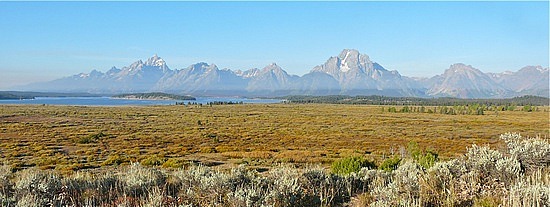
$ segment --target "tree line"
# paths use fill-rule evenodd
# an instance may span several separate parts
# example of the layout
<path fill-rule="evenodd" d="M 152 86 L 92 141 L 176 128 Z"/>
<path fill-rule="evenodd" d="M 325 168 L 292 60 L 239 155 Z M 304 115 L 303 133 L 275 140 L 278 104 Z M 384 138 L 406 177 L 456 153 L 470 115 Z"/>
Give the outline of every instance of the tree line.
<path fill-rule="evenodd" d="M 307 96 L 296 95 L 292 96 L 287 96 L 279 98 L 285 100 L 284 103 L 317 103 L 340 104 L 350 104 L 373 105 L 391 105 L 414 106 L 464 106 L 470 108 L 470 106 L 481 105 L 488 107 L 494 107 L 498 106 L 507 110 L 521 106 L 548 106 L 550 103 L 550 98 L 528 95 L 519 97 L 498 99 L 464 99 L 447 97 L 433 98 L 405 97 L 389 97 L 376 95 L 368 96 L 328 95 L 330 96 Z"/>

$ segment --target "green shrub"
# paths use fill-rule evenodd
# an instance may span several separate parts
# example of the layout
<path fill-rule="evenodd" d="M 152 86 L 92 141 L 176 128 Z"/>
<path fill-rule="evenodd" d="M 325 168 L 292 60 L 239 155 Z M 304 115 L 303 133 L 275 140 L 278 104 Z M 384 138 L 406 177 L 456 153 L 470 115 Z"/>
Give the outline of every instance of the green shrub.
<path fill-rule="evenodd" d="M 475 199 L 474 206 L 487 207 L 494 207 L 501 206 L 498 204 L 501 204 L 499 200 L 501 199 L 497 197 L 483 197 L 481 198 Z"/>
<path fill-rule="evenodd" d="M 82 144 L 97 143 L 99 140 L 100 139 L 107 136 L 107 135 L 102 132 L 98 132 L 100 133 L 90 135 L 85 137 L 82 137 L 76 140 L 76 141 L 78 144 Z"/>
<path fill-rule="evenodd" d="M 146 158 L 141 161 L 140 164 L 146 166 L 158 166 L 162 165 L 166 162 L 166 158 L 157 156 L 158 155 L 153 155 L 151 156 Z"/>
<path fill-rule="evenodd" d="M 417 160 L 418 164 L 425 168 L 423 169 L 428 169 L 432 167 L 437 161 L 439 161 L 437 152 L 436 154 L 430 151 L 428 151 Z"/>
<path fill-rule="evenodd" d="M 355 156 L 357 157 L 349 157 L 337 160 L 338 161 L 333 162 L 331 167 L 331 171 L 333 174 L 346 175 L 357 172 L 363 168 L 363 167 L 367 167 L 371 169 L 376 168 L 375 164 L 372 162 L 365 159 L 361 157 Z"/>
<path fill-rule="evenodd" d="M 108 136 L 102 132 L 99 132 L 99 133 L 91 135 L 90 134 L 90 138 L 95 139 L 93 140 L 98 140 L 103 137 L 104 137 Z"/>
<path fill-rule="evenodd" d="M 409 153 L 412 159 L 414 160 L 425 169 L 428 169 L 434 165 L 438 160 L 438 154 L 434 152 L 430 151 L 425 152 L 421 149 L 420 148 L 416 142 L 411 141 L 408 145 L 407 150 Z"/>
<path fill-rule="evenodd" d="M 122 157 L 118 155 L 110 155 L 102 164 L 102 166 L 113 165 L 119 165 L 125 162 L 127 162 L 127 160 Z"/>
<path fill-rule="evenodd" d="M 76 140 L 77 143 L 80 144 L 88 144 L 97 142 L 97 141 L 88 136 L 86 137 L 82 137 Z"/>
<path fill-rule="evenodd" d="M 173 158 L 169 158 L 167 161 L 162 164 L 162 167 L 167 168 L 181 168 L 185 165 L 185 161 L 180 159 Z"/>
<path fill-rule="evenodd" d="M 379 169 L 380 169 L 387 172 L 391 172 L 396 169 L 399 165 L 401 161 L 401 158 L 394 156 L 393 158 L 389 158 L 383 161 L 379 167 Z"/>

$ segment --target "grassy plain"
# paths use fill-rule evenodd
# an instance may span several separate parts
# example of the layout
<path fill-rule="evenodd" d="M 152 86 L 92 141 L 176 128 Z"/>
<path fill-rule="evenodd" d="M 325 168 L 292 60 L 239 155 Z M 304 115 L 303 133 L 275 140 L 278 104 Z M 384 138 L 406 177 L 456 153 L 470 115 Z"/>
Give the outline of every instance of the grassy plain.
<path fill-rule="evenodd" d="M 397 113 L 383 112 L 381 106 L 313 104 L 246 104 L 242 105 L 188 106 L 95 107 L 75 106 L 0 105 L 0 163 L 8 164 L 18 168 L 37 166 L 44 169 L 75 170 L 122 164 L 131 162 L 168 167 L 178 167 L 189 162 L 200 162 L 206 165 L 220 165 L 230 167 L 245 162 L 254 167 L 268 167 L 276 163 L 330 163 L 336 159 L 349 156 L 362 156 L 378 162 L 392 154 L 397 154 L 412 141 L 417 142 L 420 147 L 437 152 L 443 159 L 462 155 L 471 144 L 486 145 L 498 148 L 504 147 L 498 135 L 508 132 L 517 132 L 525 136 L 538 136 L 548 139 L 550 132 L 549 107 L 541 107 L 535 112 L 514 111 L 488 112 L 484 115 L 453 115 L 418 113 Z"/>

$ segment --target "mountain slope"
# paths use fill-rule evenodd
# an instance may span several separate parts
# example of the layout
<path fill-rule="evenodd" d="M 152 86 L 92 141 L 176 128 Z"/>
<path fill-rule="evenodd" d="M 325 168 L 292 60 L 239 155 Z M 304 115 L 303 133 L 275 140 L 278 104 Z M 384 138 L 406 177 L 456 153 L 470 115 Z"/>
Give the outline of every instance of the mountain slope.
<path fill-rule="evenodd" d="M 368 95 L 384 93 L 390 93 L 397 96 L 411 96 L 422 95 L 417 93 L 415 86 L 411 81 L 404 78 L 396 71 L 389 71 L 377 63 L 373 63 L 367 55 L 359 53 L 359 51 L 351 49 L 345 49 L 336 57 L 331 57 L 322 65 L 317 66 L 310 72 L 319 72 L 328 74 L 338 81 L 341 90 L 341 94 Z"/>
<path fill-rule="evenodd" d="M 434 97 L 447 96 L 465 98 L 491 98 L 510 97 L 522 95 L 530 95 L 549 96 L 549 80 L 548 69 L 540 66 L 531 66 L 525 67 L 516 72 L 494 73 L 484 73 L 477 69 L 465 64 L 454 64 L 442 74 L 429 78 L 413 78 L 402 76 L 398 71 L 385 69 L 381 64 L 371 61 L 369 56 L 352 49 L 345 49 L 338 56 L 329 58 L 324 64 L 316 66 L 308 73 L 302 76 L 291 75 L 274 63 L 267 66 L 260 70 L 256 68 L 243 71 L 239 70 L 219 69 L 215 64 L 197 63 L 183 69 L 171 70 L 163 59 L 155 55 L 145 61 L 139 60 L 123 68 L 113 67 L 104 73 L 96 70 L 46 82 L 31 84 L 13 89 L 31 91 L 58 92 L 117 93 L 164 92 L 202 96 L 272 96 L 295 95 L 369 95 Z"/>
<path fill-rule="evenodd" d="M 550 82 L 549 77 L 550 77 L 548 68 L 544 68 L 541 66 L 527 66 L 516 72 L 492 73 L 489 74 L 490 76 L 495 82 L 500 84 L 504 87 L 515 92 L 519 95 L 538 95 L 548 97 L 549 95 L 549 87 Z"/>
<path fill-rule="evenodd" d="M 156 91 L 165 91 L 186 94 L 202 94 L 219 95 L 228 94 L 232 95 L 236 92 L 242 92 L 246 85 L 247 81 L 230 70 L 225 69 L 220 71 L 216 65 L 210 65 L 206 63 L 196 63 L 184 69 L 175 71 L 174 74 L 163 77 L 159 80 L 153 90 Z"/>
<path fill-rule="evenodd" d="M 450 66 L 442 75 L 433 77 L 435 83 L 427 92 L 428 95 L 435 96 L 448 96 L 461 98 L 465 98 L 504 97 L 509 91 L 492 80 L 490 76 L 471 66 L 459 63 Z"/>
<path fill-rule="evenodd" d="M 246 88 L 247 91 L 255 94 L 262 93 L 268 94 L 279 93 L 287 93 L 292 89 L 291 87 L 294 81 L 299 77 L 290 75 L 275 63 L 272 63 L 264 68 L 255 75 L 251 77 Z"/>
<path fill-rule="evenodd" d="M 171 74 L 172 70 L 169 69 L 164 60 L 156 55 L 155 55 L 144 62 L 140 60 L 134 63 L 127 67 L 123 68 L 118 72 L 106 77 L 108 79 L 114 80 L 116 89 L 114 88 L 111 90 L 134 91 L 138 92 L 150 90 L 161 78 L 167 74 Z"/>
<path fill-rule="evenodd" d="M 166 64 L 163 59 L 155 55 L 144 62 L 139 60 L 126 67 L 120 69 L 113 67 L 105 73 L 93 70 L 89 73 L 82 73 L 75 75 L 46 82 L 30 84 L 20 88 L 21 90 L 53 92 L 79 92 L 102 93 L 140 92 L 149 90 L 156 85 L 160 78 L 173 72 Z"/>
<path fill-rule="evenodd" d="M 293 87 L 292 85 L 293 90 L 293 94 L 302 95 L 328 95 L 339 94 L 341 90 L 339 82 L 330 75 L 322 72 L 313 71 L 299 78 L 299 80 L 294 82 Z"/>

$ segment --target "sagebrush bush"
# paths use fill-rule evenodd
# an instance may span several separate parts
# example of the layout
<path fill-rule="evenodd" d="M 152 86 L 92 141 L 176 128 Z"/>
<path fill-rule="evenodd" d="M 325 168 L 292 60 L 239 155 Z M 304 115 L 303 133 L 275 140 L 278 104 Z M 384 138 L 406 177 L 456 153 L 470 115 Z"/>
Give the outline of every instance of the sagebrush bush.
<path fill-rule="evenodd" d="M 124 191 L 131 195 L 139 197 L 153 187 L 161 185 L 165 182 L 165 174 L 156 169 L 152 168 L 147 168 L 137 163 L 134 163 L 127 167 L 127 169 L 118 175 L 119 177 L 118 179 L 122 182 Z"/>
<path fill-rule="evenodd" d="M 472 145 L 464 156 L 442 162 L 436 162 L 430 167 L 425 166 L 413 155 L 406 159 L 392 158 L 378 169 L 360 168 L 348 173 L 334 173 L 319 166 L 307 166 L 301 169 L 291 165 L 279 165 L 264 173 L 259 173 L 241 166 L 225 171 L 203 166 L 192 166 L 187 169 L 180 168 L 168 170 L 163 170 L 134 163 L 128 166 L 118 166 L 115 171 L 99 172 L 78 172 L 68 176 L 63 176 L 53 171 L 32 168 L 12 173 L 12 169 L 7 166 L 0 167 L 0 204 L 7 207 L 18 206 L 227 206 L 231 207 L 250 206 L 457 206 L 501 206 L 505 207 L 528 206 L 550 206 L 550 169 L 545 159 L 549 145 L 546 140 L 534 138 L 522 138 L 516 134 L 507 134 L 502 136 L 508 146 L 508 151 L 498 151 L 482 146 Z M 349 159 L 343 163 L 361 163 L 361 159 Z M 530 154 L 534 159 L 529 160 L 522 153 Z M 418 157 L 426 156 L 428 153 L 420 153 Z"/>
<path fill-rule="evenodd" d="M 17 177 L 14 188 L 15 188 L 15 197 L 18 201 L 18 206 L 20 202 L 25 202 L 25 204 L 33 200 L 39 203 L 39 205 L 45 205 L 46 203 L 57 204 L 60 202 L 61 184 L 61 180 L 59 176 L 54 173 L 49 171 L 45 171 L 34 169 L 28 169 L 20 172 Z"/>
<path fill-rule="evenodd" d="M 410 162 L 405 162 L 392 172 L 387 183 L 374 186 L 371 194 L 374 198 L 373 206 L 417 206 L 419 203 L 420 193 L 420 186 L 419 181 L 423 173 L 422 167 L 416 163 L 409 161 Z"/>
<path fill-rule="evenodd" d="M 9 204 L 14 202 L 15 201 L 10 198 L 12 198 L 13 188 L 13 183 L 11 182 L 12 176 L 12 170 L 11 166 L 6 165 L 2 165 L 1 167 L 0 165 L 0 206 L 9 206 Z"/>
<path fill-rule="evenodd" d="M 546 169 L 539 169 L 535 171 L 529 175 L 525 175 L 518 179 L 516 181 L 510 188 L 507 194 L 503 199 L 503 206 L 511 207 L 520 206 L 550 206 L 550 171 L 547 167 Z"/>
<path fill-rule="evenodd" d="M 19 198 L 16 204 L 17 207 L 41 207 L 46 206 L 48 205 L 48 201 L 40 196 L 39 196 L 35 194 L 26 194 Z"/>
<path fill-rule="evenodd" d="M 528 170 L 534 170 L 535 168 L 548 167 L 550 166 L 550 145 L 547 140 L 536 138 L 530 138 L 524 139 L 520 134 L 514 133 L 507 133 L 500 136 L 500 138 L 506 142 L 509 154 L 514 157 L 521 163 L 522 167 Z"/>
<path fill-rule="evenodd" d="M 457 184 L 455 180 L 468 170 L 467 169 L 461 160 L 456 159 L 445 162 L 439 162 L 429 169 L 427 171 L 421 181 L 421 196 L 424 202 L 430 206 L 460 206 L 461 201 L 458 200 L 458 193 Z"/>
<path fill-rule="evenodd" d="M 299 179 L 301 175 L 296 169 L 286 166 L 282 166 L 270 171 L 267 176 L 269 180 L 273 180 L 269 188 L 269 192 L 267 196 L 267 201 L 272 204 L 276 206 L 303 206 L 303 202 L 304 196 L 302 184 Z"/>

